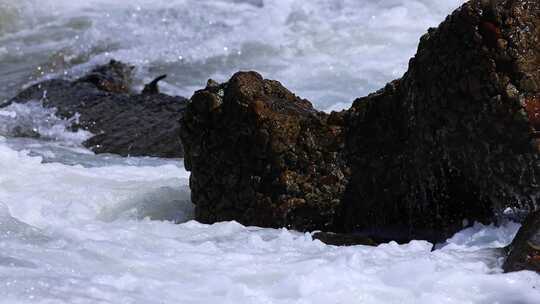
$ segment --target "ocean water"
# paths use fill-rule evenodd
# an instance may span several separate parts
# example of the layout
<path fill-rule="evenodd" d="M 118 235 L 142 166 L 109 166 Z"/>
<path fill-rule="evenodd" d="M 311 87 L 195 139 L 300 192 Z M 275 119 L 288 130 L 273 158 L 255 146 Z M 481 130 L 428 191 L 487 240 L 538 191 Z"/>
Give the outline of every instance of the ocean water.
<path fill-rule="evenodd" d="M 438 25 L 448 13 L 461 4 L 463 0 L 254 0 L 134 0 L 128 1 L 92 0 L 81 1 L 67 0 L 0 0 L 0 99 L 9 97 L 23 85 L 40 77 L 55 75 L 76 76 L 93 64 L 106 62 L 110 57 L 130 62 L 139 68 L 138 82 L 150 81 L 156 75 L 166 73 L 170 76 L 165 82 L 165 91 L 190 97 L 193 91 L 202 87 L 208 78 L 224 82 L 237 70 L 257 70 L 266 77 L 279 80 L 287 87 L 302 96 L 311 100 L 322 110 L 346 107 L 357 97 L 367 94 L 381 87 L 390 80 L 400 77 L 406 69 L 408 60 L 415 52 L 419 38 L 429 27 Z"/>
<path fill-rule="evenodd" d="M 355 246 L 342 248 L 321 244 L 308 233 L 243 226 L 232 221 L 207 226 L 194 221 L 186 172 L 181 159 L 125 158 L 112 155 L 96 155 L 80 146 L 92 134 L 67 132 L 71 121 L 60 120 L 36 101 L 25 105 L 13 105 L 0 111 L 0 303 L 349 303 L 540 303 L 540 276 L 532 272 L 502 273 L 500 248 L 510 243 L 520 224 L 508 222 L 499 227 L 478 225 L 465 229 L 432 251 L 433 244 L 418 240 L 404 245 L 389 243 L 377 247 Z M 355 98 L 368 93 L 401 76 L 425 29 L 442 21 L 462 0 L 159 0 L 106 1 L 102 0 L 0 0 L 0 103 L 31 83 L 51 77 L 75 78 L 95 65 L 116 58 L 137 65 L 136 87 L 162 73 L 170 74 L 163 86 L 164 91 L 189 97 L 194 90 L 204 86 L 208 77 L 223 82 L 237 70 L 257 70 L 267 78 L 277 79 L 299 95 L 310 99 L 321 110 L 346 108 Z"/>

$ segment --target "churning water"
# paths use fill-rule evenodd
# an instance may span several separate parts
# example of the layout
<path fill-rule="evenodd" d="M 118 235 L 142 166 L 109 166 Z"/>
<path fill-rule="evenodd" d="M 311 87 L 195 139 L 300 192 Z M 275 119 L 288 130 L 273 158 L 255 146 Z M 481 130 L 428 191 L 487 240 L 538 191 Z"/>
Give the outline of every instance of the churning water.
<path fill-rule="evenodd" d="M 79 145 L 90 134 L 66 132 L 69 122 L 60 120 L 37 102 L 0 109 L 0 303 L 367 303 L 540 303 L 540 276 L 529 271 L 502 275 L 499 248 L 509 243 L 519 226 L 511 223 L 498 227 L 476 225 L 457 234 L 441 249 L 431 252 L 431 244 L 419 240 L 406 245 L 386 244 L 374 248 L 362 246 L 338 248 L 312 240 L 311 235 L 291 231 L 245 227 L 233 222 L 203 225 L 193 221 L 193 207 L 189 200 L 188 175 L 180 161 L 152 158 L 125 158 L 109 155 L 95 155 Z M 402 75 L 422 33 L 430 26 L 436 26 L 450 12 L 464 1 L 460 0 L 279 0 L 0 0 L 0 103 L 30 83 L 49 77 L 77 77 L 93 66 L 113 58 L 136 64 L 138 86 L 159 74 L 170 74 L 163 86 L 166 92 L 189 96 L 210 78 L 225 82 L 236 70 L 257 70 L 268 78 L 276 79 L 301 96 L 312 100 L 319 109 L 338 109 Z M 18 138 L 40 132 L 41 139 Z"/>
<path fill-rule="evenodd" d="M 166 82 L 168 90 L 189 97 L 195 89 L 200 89 L 209 77 L 223 82 L 238 70 L 258 70 L 266 77 L 282 81 L 284 85 L 300 95 L 313 101 L 322 109 L 350 103 L 354 99 L 382 87 L 387 81 L 400 77 L 406 69 L 408 58 L 414 54 L 420 36 L 430 26 L 436 26 L 452 10 L 460 5 L 464 0 L 331 0 L 234 0 L 143 0 L 121 1 L 99 0 L 0 0 L 0 70 L 2 74 L 0 81 L 0 97 L 7 97 L 30 79 L 53 73 L 73 75 L 86 66 L 114 58 L 130 62 L 140 68 L 140 79 L 147 80 L 158 74 L 166 73 L 170 75 Z"/>

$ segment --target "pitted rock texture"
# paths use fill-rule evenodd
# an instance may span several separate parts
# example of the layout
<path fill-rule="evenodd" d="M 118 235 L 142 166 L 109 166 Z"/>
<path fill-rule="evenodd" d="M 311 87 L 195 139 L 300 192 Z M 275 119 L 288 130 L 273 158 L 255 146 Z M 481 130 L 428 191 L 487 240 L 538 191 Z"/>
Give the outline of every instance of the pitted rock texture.
<path fill-rule="evenodd" d="M 236 220 L 249 225 L 357 233 L 373 239 L 424 239 L 440 241 L 473 221 L 489 222 L 503 207 L 511 205 L 532 210 L 537 207 L 539 171 L 537 135 L 540 127 L 540 2 L 528 0 L 482 1 L 472 0 L 451 14 L 437 29 L 431 29 L 421 39 L 417 54 L 410 62 L 408 72 L 400 79 L 390 83 L 380 91 L 355 101 L 351 109 L 340 113 L 325 114 L 314 110 L 310 103 L 295 96 L 276 82 L 268 80 L 253 72 L 236 74 L 229 82 L 219 85 L 212 83 L 194 95 L 183 120 L 182 137 L 186 151 L 186 168 L 192 171 L 191 184 L 197 219 L 209 223 L 224 220 Z"/>
<path fill-rule="evenodd" d="M 133 67 L 114 60 L 108 64 L 97 67 L 88 74 L 78 80 L 72 81 L 57 79 L 45 81 L 35 85 L 23 91 L 8 103 L 22 103 L 34 100 L 42 101 L 45 107 L 56 108 L 56 113 L 59 117 L 68 118 L 78 115 L 78 124 L 73 126 L 74 131 L 79 128 L 90 131 L 94 136 L 83 143 L 87 147 L 98 153 L 110 153 L 128 156 L 183 157 L 183 151 L 180 138 L 180 120 L 187 103 L 186 98 L 168 96 L 157 91 L 157 82 L 151 84 L 152 90 L 139 94 L 131 93 L 131 75 Z"/>
<path fill-rule="evenodd" d="M 508 0 L 504 1 L 470 1 L 451 15 L 436 29 L 431 29 L 421 39 L 417 54 L 410 62 L 408 71 L 403 78 L 392 83 L 379 92 L 356 101 L 350 111 L 347 124 L 349 157 L 353 174 L 344 202 L 345 230 L 401 227 L 413 238 L 439 234 L 443 238 L 463 227 L 463 221 L 491 221 L 494 214 L 509 204 L 534 210 L 538 198 L 539 162 L 535 140 L 540 77 L 540 5 L 538 1 Z"/>
<path fill-rule="evenodd" d="M 190 183 L 192 191 L 192 201 L 197 204 L 196 219 L 206 223 L 228 220 L 236 220 L 248 225 L 301 228 L 306 230 L 333 227 L 340 203 L 340 199 L 350 174 L 341 153 L 344 147 L 343 120 L 339 114 L 330 115 L 314 110 L 311 103 L 292 94 L 277 81 L 265 80 L 255 71 L 235 74 L 228 83 L 218 85 L 210 82 L 207 88 L 194 94 L 184 116 L 182 128 L 182 139 L 186 150 L 185 160 L 186 168 L 192 171 Z"/>

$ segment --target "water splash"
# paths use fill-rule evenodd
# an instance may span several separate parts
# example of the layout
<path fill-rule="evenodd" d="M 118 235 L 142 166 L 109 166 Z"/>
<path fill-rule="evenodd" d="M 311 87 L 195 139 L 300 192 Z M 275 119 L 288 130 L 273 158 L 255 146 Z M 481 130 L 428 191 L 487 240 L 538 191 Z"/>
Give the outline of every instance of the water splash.
<path fill-rule="evenodd" d="M 55 116 L 56 108 L 44 108 L 41 101 L 31 101 L 23 104 L 15 103 L 0 109 L 0 136 L 41 138 L 47 140 L 60 141 L 69 145 L 79 145 L 84 141 L 93 136 L 90 132 L 79 129 L 76 133 L 69 129 L 73 124 L 78 122 L 78 116 L 76 115 L 70 119 L 61 119 Z"/>

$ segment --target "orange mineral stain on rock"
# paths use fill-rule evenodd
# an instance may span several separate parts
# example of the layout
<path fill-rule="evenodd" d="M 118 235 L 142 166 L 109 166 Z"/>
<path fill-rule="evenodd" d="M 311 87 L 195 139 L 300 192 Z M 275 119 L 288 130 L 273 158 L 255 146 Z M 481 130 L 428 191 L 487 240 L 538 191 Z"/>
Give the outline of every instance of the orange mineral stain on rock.
<path fill-rule="evenodd" d="M 257 118 L 262 119 L 266 118 L 268 113 L 268 107 L 266 103 L 266 102 L 263 101 L 258 99 L 256 100 L 250 104 L 250 108 Z"/>

